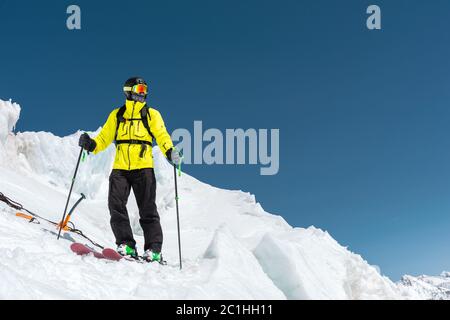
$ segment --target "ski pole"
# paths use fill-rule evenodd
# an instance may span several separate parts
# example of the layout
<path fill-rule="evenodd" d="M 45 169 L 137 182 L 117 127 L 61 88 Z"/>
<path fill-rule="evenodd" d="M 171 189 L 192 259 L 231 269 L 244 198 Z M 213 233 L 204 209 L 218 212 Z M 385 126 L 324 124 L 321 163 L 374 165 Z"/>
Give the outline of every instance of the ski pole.
<path fill-rule="evenodd" d="M 177 175 L 177 169 L 175 164 L 174 166 L 174 171 L 175 191 L 176 209 L 177 215 L 177 219 L 178 239 L 179 253 L 179 257 L 180 271 L 182 268 L 182 260 L 181 247 L 180 230 L 179 211 L 179 207 L 178 202 L 179 198 L 178 197 Z"/>
<path fill-rule="evenodd" d="M 63 222 L 65 221 L 67 210 L 69 204 L 72 191 L 76 177 L 83 153 L 83 148 L 81 148 L 77 162 L 76 168 L 73 176 L 69 193 L 65 207 L 64 212 L 59 229 L 57 240 L 59 240 L 62 228 Z"/>
<path fill-rule="evenodd" d="M 62 229 L 67 230 L 67 225 L 70 220 L 72 214 L 76 208 L 81 202 L 82 200 L 86 199 L 86 197 L 82 192 L 80 198 L 73 206 L 69 211 L 63 224 L 58 226 L 62 228 Z"/>

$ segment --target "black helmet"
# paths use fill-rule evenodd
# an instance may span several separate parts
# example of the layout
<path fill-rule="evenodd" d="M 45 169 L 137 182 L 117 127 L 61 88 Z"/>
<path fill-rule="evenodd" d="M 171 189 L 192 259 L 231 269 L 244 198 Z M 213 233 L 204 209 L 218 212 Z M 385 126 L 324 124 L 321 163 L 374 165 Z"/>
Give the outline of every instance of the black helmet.
<path fill-rule="evenodd" d="M 142 102 L 145 102 L 148 93 L 148 89 L 147 84 L 143 78 L 139 77 L 135 77 L 128 79 L 125 83 L 123 89 L 127 100 Z"/>

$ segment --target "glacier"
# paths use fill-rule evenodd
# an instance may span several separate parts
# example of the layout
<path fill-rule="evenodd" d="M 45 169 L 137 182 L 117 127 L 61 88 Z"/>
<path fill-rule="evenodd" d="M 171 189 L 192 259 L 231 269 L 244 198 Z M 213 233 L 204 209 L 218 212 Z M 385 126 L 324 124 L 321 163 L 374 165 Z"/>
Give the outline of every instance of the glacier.
<path fill-rule="evenodd" d="M 181 233 L 184 269 L 179 270 L 177 232 L 174 192 L 173 170 L 156 146 L 153 150 L 157 183 L 157 203 L 165 238 L 163 250 L 168 266 L 135 263 L 127 261 L 115 262 L 99 260 L 91 256 L 78 257 L 68 249 L 72 241 L 87 243 L 76 234 L 68 234 L 57 242 L 54 226 L 46 223 L 34 224 L 15 216 L 15 211 L 0 201 L 0 299 L 212 299 L 216 300 L 243 299 L 277 300 L 286 299 L 428 299 L 429 295 L 405 282 L 394 283 L 361 257 L 336 242 L 329 233 L 313 226 L 306 228 L 292 227 L 280 216 L 266 212 L 256 200 L 254 195 L 240 191 L 218 189 L 184 173 L 179 179 Z M 14 128 L 20 117 L 21 108 L 16 102 L 0 100 L 0 192 L 22 204 L 26 208 L 54 221 L 60 221 L 79 151 L 78 138 L 82 130 L 62 138 L 47 132 L 14 132 Z M 114 246 L 114 238 L 109 225 L 109 214 L 107 205 L 108 181 L 115 150 L 113 146 L 97 156 L 90 155 L 81 163 L 72 198 L 72 205 L 82 191 L 87 196 L 74 213 L 72 219 L 77 228 L 97 242 L 110 247 Z M 138 209 L 132 194 L 128 203 L 130 218 L 139 250 L 143 248 L 143 236 L 139 226 Z"/>

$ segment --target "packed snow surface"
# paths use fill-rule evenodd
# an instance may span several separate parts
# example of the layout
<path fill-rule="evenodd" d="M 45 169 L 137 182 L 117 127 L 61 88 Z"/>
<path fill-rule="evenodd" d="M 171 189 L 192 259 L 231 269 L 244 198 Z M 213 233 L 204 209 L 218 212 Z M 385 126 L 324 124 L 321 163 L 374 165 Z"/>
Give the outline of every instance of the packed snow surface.
<path fill-rule="evenodd" d="M 169 263 L 165 266 L 124 261 L 118 262 L 99 260 L 91 256 L 79 257 L 68 249 L 73 241 L 90 243 L 74 233 L 65 233 L 62 239 L 56 240 L 55 227 L 48 223 L 34 224 L 15 216 L 16 211 L 0 202 L 0 298 L 5 299 L 393 299 L 428 298 L 410 286 L 395 284 L 358 255 L 341 246 L 326 232 L 316 228 L 292 228 L 282 217 L 265 212 L 252 195 L 244 192 L 219 189 L 197 180 L 185 173 L 179 179 L 180 215 L 183 262 L 183 269 L 179 271 L 178 258 L 177 225 L 174 195 L 173 168 L 167 163 L 159 149 L 155 146 L 154 153 L 157 182 L 157 203 L 164 232 L 163 255 Z M 55 222 L 61 219 L 79 151 L 77 144 L 81 131 L 62 138 L 47 132 L 13 132 L 21 110 L 18 104 L 0 100 L 0 192 L 22 204 L 26 208 Z M 107 247 L 115 247 L 114 238 L 109 225 L 109 214 L 107 205 L 108 179 L 115 150 L 113 146 L 97 156 L 89 155 L 80 167 L 71 204 L 83 193 L 87 196 L 74 213 L 72 220 L 78 228 L 95 241 Z M 133 230 L 142 254 L 143 241 L 136 202 L 131 194 L 128 206 Z"/>

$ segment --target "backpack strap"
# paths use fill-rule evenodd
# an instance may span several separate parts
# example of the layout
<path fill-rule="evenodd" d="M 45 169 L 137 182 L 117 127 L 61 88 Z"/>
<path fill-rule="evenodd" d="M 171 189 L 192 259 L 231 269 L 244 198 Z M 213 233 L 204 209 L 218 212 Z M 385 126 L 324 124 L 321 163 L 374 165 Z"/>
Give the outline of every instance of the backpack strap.
<path fill-rule="evenodd" d="M 145 128 L 146 128 L 153 140 L 156 140 L 152 132 L 151 131 L 149 124 L 149 118 L 151 122 L 151 118 L 150 113 L 146 104 L 145 104 L 141 110 L 141 119 Z"/>
<path fill-rule="evenodd" d="M 126 110 L 126 106 L 124 104 L 118 111 L 116 115 L 117 119 L 116 131 L 115 136 L 115 142 L 117 139 L 118 132 L 120 124 L 120 123 L 125 122 L 126 122 L 126 119 L 124 118 L 124 114 Z"/>

